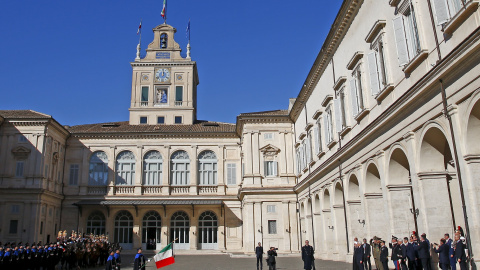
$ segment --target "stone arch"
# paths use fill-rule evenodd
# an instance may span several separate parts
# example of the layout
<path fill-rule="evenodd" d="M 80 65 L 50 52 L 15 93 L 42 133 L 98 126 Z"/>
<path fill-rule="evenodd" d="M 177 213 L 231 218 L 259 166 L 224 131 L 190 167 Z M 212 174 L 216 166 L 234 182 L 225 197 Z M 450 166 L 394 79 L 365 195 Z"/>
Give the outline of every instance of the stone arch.
<path fill-rule="evenodd" d="M 453 158 L 450 150 L 450 146 L 445 133 L 442 128 L 438 125 L 428 125 L 425 129 L 421 140 L 419 157 L 420 165 L 420 172 L 434 172 L 455 171 L 453 164 Z"/>
<path fill-rule="evenodd" d="M 367 165 L 367 166 L 365 178 L 365 193 L 382 193 L 382 188 L 380 174 L 377 165 L 372 162 Z"/>
<path fill-rule="evenodd" d="M 387 179 L 388 181 L 388 185 L 407 185 L 411 183 L 410 174 L 410 166 L 408 158 L 403 149 L 399 147 L 394 147 L 391 152 L 390 157 L 388 164 L 388 175 Z"/>
<path fill-rule="evenodd" d="M 323 196 L 323 210 L 330 210 L 331 205 L 330 198 L 330 193 L 327 188 L 325 188 Z"/>
<path fill-rule="evenodd" d="M 334 192 L 334 202 L 333 204 L 337 206 L 338 205 L 339 207 L 339 205 L 343 206 L 343 188 L 341 183 L 339 182 L 338 181 L 335 185 Z"/>
<path fill-rule="evenodd" d="M 300 215 L 302 218 L 306 216 L 305 207 L 305 203 L 303 202 L 301 202 L 300 207 Z"/>
<path fill-rule="evenodd" d="M 314 211 L 315 213 L 319 213 L 321 210 L 321 208 L 320 197 L 318 193 L 316 195 L 315 193 L 314 200 Z"/>
<path fill-rule="evenodd" d="M 480 131 L 480 93 L 478 98 L 475 102 L 468 114 L 469 115 L 465 134 L 465 144 L 466 153 L 470 155 L 480 155 L 480 145 L 478 142 Z"/>

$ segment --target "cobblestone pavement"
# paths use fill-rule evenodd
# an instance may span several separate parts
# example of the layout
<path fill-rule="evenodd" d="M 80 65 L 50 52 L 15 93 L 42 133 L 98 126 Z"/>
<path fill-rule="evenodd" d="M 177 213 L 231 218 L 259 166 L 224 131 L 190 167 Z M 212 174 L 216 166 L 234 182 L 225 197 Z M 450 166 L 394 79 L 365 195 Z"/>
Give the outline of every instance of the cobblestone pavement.
<path fill-rule="evenodd" d="M 242 270 L 247 269 L 252 270 L 256 270 L 256 258 L 252 257 L 246 258 L 232 258 L 228 255 L 175 255 L 175 264 L 162 268 L 166 270 L 183 270 L 187 269 L 204 270 L 218 270 L 222 269 L 235 270 Z M 300 257 L 294 256 L 283 257 L 280 254 L 277 258 L 277 270 L 286 270 L 303 269 L 303 263 Z M 315 260 L 316 270 L 322 269 L 327 270 L 348 270 L 352 269 L 352 265 L 347 263 L 321 260 Z M 123 254 L 122 259 L 123 263 L 121 269 L 132 269 L 134 254 Z M 155 270 L 156 268 L 153 259 L 146 267 L 147 270 Z M 264 257 L 263 269 L 268 270 L 268 266 L 267 266 Z M 145 254 L 148 258 L 152 258 L 153 254 Z M 101 270 L 105 268 L 97 268 Z"/>

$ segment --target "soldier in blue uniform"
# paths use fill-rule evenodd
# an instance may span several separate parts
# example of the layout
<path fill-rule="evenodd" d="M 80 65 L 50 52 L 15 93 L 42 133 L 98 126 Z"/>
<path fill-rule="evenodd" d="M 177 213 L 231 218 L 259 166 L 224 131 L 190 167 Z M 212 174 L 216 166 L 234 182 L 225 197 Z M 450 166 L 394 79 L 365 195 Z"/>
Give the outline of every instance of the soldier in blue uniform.
<path fill-rule="evenodd" d="M 381 241 L 380 258 L 380 260 L 382 264 L 384 270 L 388 270 L 388 249 L 385 245 L 385 241 Z"/>
<path fill-rule="evenodd" d="M 137 253 L 135 257 L 134 264 L 134 270 L 145 270 L 145 261 L 146 263 L 145 257 L 142 253 L 142 249 L 140 248 L 138 248 Z"/>

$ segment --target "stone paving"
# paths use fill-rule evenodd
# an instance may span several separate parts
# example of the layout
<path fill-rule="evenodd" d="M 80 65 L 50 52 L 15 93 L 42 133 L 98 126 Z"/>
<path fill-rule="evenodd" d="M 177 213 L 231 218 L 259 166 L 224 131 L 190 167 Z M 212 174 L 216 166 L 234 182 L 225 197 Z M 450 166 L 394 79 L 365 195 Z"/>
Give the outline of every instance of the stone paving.
<path fill-rule="evenodd" d="M 233 257 L 233 258 L 226 254 L 222 255 L 175 255 L 175 264 L 166 267 L 161 269 L 170 270 L 190 269 L 201 270 L 218 270 L 222 269 L 237 270 L 242 270 L 247 269 L 252 270 L 256 270 L 256 258 L 252 257 Z M 289 255 L 284 257 L 280 254 L 277 258 L 277 270 L 286 270 L 303 269 L 303 263 L 300 257 Z M 315 260 L 316 269 L 335 270 L 348 270 L 352 269 L 352 265 L 347 263 L 321 260 Z M 132 269 L 134 254 L 123 254 L 122 259 L 123 263 L 121 269 Z M 156 268 L 153 259 L 149 264 L 148 262 L 146 269 L 151 270 L 155 270 Z M 264 259 L 263 269 L 268 270 L 268 267 Z M 152 258 L 153 254 L 149 253 L 145 254 L 148 258 Z M 105 268 L 97 268 L 101 270 Z"/>

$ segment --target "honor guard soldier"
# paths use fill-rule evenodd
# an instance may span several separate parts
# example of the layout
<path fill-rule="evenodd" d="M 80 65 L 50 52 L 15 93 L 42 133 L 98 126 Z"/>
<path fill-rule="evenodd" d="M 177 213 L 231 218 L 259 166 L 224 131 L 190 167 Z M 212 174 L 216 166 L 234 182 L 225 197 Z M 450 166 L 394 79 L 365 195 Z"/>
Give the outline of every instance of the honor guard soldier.
<path fill-rule="evenodd" d="M 385 245 L 385 241 L 381 241 L 380 258 L 381 263 L 384 270 L 388 270 L 388 249 Z"/>
<path fill-rule="evenodd" d="M 145 257 L 142 253 L 142 249 L 140 248 L 138 248 L 137 253 L 135 257 L 134 264 L 134 270 L 145 270 L 145 261 L 146 263 Z"/>
<path fill-rule="evenodd" d="M 115 270 L 116 268 L 116 263 L 115 256 L 114 258 L 115 252 L 113 251 L 111 251 L 109 257 L 107 259 L 105 270 Z"/>
<path fill-rule="evenodd" d="M 119 270 L 120 270 L 121 266 L 121 260 L 120 251 L 121 250 L 117 249 L 114 255 L 114 257 L 116 265 L 116 269 Z"/>

